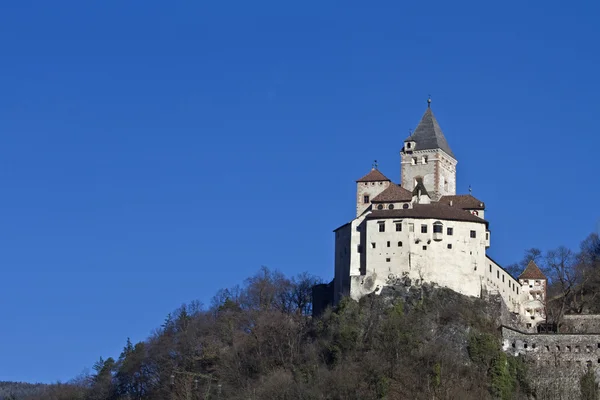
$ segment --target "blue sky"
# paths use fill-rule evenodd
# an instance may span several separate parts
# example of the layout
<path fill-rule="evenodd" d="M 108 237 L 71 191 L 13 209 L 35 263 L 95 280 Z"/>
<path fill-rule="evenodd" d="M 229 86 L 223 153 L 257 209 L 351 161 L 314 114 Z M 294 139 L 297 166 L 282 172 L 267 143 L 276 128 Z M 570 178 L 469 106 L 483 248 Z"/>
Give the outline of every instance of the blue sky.
<path fill-rule="evenodd" d="M 292 275 L 305 270 L 330 280 L 333 272 L 333 229 L 353 218 L 355 181 L 369 170 L 374 158 L 389 178 L 399 181 L 399 149 L 425 110 L 427 96 L 458 161 L 458 192 L 465 193 L 472 184 L 473 194 L 486 202 L 492 237 L 491 256 L 504 265 L 518 260 L 527 247 L 551 248 L 563 244 L 572 247 L 597 228 L 599 217 L 598 118 L 600 106 L 598 2 L 508 2 L 284 1 L 173 2 L 153 1 L 65 1 L 5 1 L 0 7 L 0 262 L 2 269 L 0 349 L 0 380 L 50 381 L 70 379 L 102 356 L 118 356 L 128 336 L 143 341 L 174 307 L 195 299 L 208 303 L 217 289 L 238 284 L 264 264 Z"/>

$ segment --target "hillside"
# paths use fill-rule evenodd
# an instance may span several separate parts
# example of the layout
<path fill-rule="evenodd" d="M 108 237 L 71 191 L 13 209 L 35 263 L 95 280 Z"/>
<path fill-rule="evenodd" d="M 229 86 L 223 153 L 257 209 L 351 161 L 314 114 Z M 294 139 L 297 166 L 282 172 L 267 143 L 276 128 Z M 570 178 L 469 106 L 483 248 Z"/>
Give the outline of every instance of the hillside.
<path fill-rule="evenodd" d="M 528 387 L 524 365 L 517 359 L 505 357 L 498 347 L 497 313 L 489 302 L 463 296 L 449 290 L 430 287 L 389 289 L 384 295 L 364 298 L 360 303 L 347 300 L 318 319 L 310 319 L 310 287 L 318 280 L 305 274 L 291 279 L 267 269 L 263 269 L 243 286 L 220 291 L 208 309 L 195 304 L 180 307 L 147 341 L 134 344 L 128 341 L 119 358 L 101 360 L 94 366 L 95 374 L 70 385 L 49 387 L 44 395 L 21 397 L 25 399 L 81 400 L 132 399 L 273 399 L 337 399 L 341 400 L 398 399 L 457 399 L 526 398 Z"/>

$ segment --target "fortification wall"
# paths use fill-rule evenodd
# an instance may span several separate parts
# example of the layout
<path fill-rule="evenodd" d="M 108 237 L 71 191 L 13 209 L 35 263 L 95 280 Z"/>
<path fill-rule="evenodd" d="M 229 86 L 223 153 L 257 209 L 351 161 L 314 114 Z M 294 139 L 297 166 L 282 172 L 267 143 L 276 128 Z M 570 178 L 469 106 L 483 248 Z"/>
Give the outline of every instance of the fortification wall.
<path fill-rule="evenodd" d="M 581 315 L 577 314 L 575 315 L 564 315 L 563 320 L 560 326 L 560 333 L 596 333 L 600 334 L 600 314 L 595 314 Z"/>
<path fill-rule="evenodd" d="M 522 356 L 527 364 L 530 378 L 535 385 L 535 389 L 539 399 L 580 399 L 579 379 L 590 367 L 596 375 L 596 379 L 600 379 L 600 334 L 531 334 L 522 332 L 503 326 L 502 331 L 502 347 L 504 351 L 515 356 Z"/>

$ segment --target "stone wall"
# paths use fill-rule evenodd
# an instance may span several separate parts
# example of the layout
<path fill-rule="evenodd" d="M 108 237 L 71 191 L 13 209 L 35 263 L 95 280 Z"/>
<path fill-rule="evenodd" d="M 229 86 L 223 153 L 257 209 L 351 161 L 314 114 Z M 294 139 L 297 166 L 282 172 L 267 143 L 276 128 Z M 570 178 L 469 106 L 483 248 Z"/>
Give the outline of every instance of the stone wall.
<path fill-rule="evenodd" d="M 423 179 L 423 183 L 429 194 L 432 200 L 437 201 L 443 195 L 452 195 L 456 194 L 456 167 L 457 161 L 442 151 L 438 149 L 436 150 L 424 150 L 412 152 L 401 152 L 401 186 L 410 191 L 414 189 L 415 178 L 419 177 Z"/>
<path fill-rule="evenodd" d="M 579 380 L 589 367 L 596 373 L 596 379 L 600 380 L 600 334 L 529 334 L 502 325 L 502 347 L 505 352 L 515 356 L 522 356 L 528 366 L 529 378 L 534 384 L 538 399 L 580 399 Z"/>
<path fill-rule="evenodd" d="M 600 314 L 590 314 L 586 315 L 576 314 L 571 315 L 564 315 L 563 320 L 559 328 L 561 333 L 596 333 L 600 334 Z"/>

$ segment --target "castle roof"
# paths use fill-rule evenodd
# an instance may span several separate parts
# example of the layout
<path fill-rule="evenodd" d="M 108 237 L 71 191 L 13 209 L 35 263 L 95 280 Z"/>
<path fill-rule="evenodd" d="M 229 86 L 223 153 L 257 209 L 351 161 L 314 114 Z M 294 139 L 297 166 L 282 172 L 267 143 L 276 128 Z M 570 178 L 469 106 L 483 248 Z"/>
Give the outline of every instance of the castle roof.
<path fill-rule="evenodd" d="M 422 118 L 417 127 L 410 137 L 404 141 L 414 141 L 416 144 L 413 150 L 417 151 L 419 150 L 438 149 L 442 150 L 452 157 L 454 156 L 440 127 L 430 108 L 428 108 L 422 117 Z"/>
<path fill-rule="evenodd" d="M 449 220 L 482 223 L 488 225 L 487 221 L 459 208 L 437 203 L 431 203 L 429 204 L 413 204 L 413 208 L 386 210 L 375 210 L 366 216 L 367 219 L 403 218 L 429 219 Z"/>
<path fill-rule="evenodd" d="M 412 195 L 410 191 L 396 184 L 392 184 L 378 195 L 373 198 L 371 202 L 375 203 L 388 202 L 395 202 L 412 201 Z"/>
<path fill-rule="evenodd" d="M 543 272 L 540 269 L 533 260 L 531 260 L 523 272 L 519 277 L 519 279 L 542 279 L 546 280 L 547 279 Z"/>
<path fill-rule="evenodd" d="M 412 196 L 425 195 L 429 196 L 429 195 L 425 187 L 421 178 L 417 178 L 417 183 L 414 188 L 412 192 Z"/>
<path fill-rule="evenodd" d="M 390 181 L 390 179 L 389 179 L 382 174 L 378 169 L 374 168 L 369 172 L 369 173 L 358 180 L 355 182 L 369 182 L 386 181 Z"/>
<path fill-rule="evenodd" d="M 448 195 L 440 197 L 439 203 L 442 203 L 448 205 L 452 202 L 452 206 L 456 206 L 465 209 L 470 209 L 485 210 L 485 203 L 481 201 L 469 194 L 467 195 Z"/>

